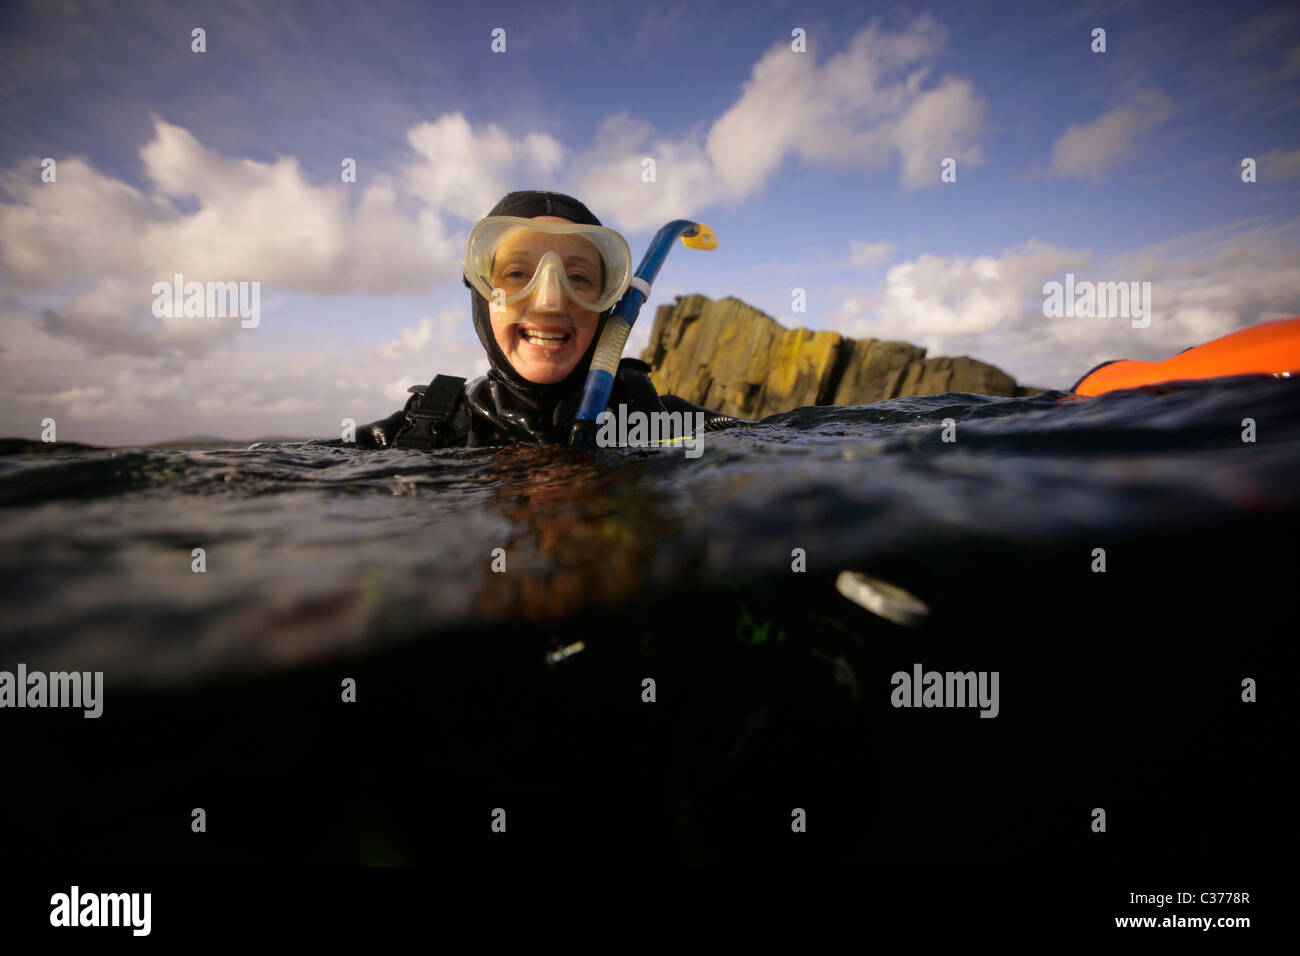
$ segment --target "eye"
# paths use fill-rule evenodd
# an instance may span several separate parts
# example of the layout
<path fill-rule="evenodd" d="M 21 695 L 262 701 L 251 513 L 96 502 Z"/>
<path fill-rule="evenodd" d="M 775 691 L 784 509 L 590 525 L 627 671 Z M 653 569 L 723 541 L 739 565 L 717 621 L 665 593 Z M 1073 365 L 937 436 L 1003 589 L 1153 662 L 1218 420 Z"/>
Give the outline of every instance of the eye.
<path fill-rule="evenodd" d="M 570 283 L 581 284 L 588 286 L 592 285 L 592 280 L 583 274 L 578 273 L 574 273 L 569 276 Z"/>

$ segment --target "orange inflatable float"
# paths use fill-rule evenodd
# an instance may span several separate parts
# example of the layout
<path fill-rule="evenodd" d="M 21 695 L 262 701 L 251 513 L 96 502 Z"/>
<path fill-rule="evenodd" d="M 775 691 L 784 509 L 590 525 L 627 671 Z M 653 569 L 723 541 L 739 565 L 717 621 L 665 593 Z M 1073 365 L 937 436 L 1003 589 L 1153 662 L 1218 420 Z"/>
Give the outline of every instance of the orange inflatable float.
<path fill-rule="evenodd" d="M 1286 377 L 1300 372 L 1300 317 L 1260 323 L 1184 351 L 1173 357 L 1159 362 L 1123 360 L 1112 360 L 1095 367 L 1083 376 L 1070 391 L 1083 396 L 1095 396 L 1111 391 L 1171 381 L 1251 374 L 1268 374 Z"/>

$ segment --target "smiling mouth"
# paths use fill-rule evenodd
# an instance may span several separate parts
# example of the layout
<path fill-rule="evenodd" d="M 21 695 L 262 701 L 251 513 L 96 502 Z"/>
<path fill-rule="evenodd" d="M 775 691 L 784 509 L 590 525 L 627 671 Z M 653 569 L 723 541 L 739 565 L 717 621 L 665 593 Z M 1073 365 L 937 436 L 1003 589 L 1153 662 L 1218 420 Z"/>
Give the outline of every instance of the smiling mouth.
<path fill-rule="evenodd" d="M 519 333 L 522 340 L 533 347 L 550 350 L 556 350 L 567 344 L 574 337 L 571 332 L 560 329 L 544 329 L 519 327 Z"/>

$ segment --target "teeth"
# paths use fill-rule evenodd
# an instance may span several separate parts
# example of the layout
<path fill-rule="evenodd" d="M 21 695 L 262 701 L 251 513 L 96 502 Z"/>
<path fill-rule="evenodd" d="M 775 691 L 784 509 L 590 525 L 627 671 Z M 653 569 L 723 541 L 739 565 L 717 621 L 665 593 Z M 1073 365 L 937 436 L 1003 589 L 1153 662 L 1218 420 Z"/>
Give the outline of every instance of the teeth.
<path fill-rule="evenodd" d="M 520 331 L 524 337 L 531 341 L 554 342 L 558 342 L 568 337 L 568 333 L 525 329 Z"/>

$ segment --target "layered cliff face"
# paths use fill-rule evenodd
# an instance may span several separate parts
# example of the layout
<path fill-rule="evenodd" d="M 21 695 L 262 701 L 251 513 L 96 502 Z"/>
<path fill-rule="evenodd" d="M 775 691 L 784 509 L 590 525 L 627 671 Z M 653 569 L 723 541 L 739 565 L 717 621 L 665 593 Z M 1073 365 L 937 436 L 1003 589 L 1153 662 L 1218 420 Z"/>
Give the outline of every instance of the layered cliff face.
<path fill-rule="evenodd" d="M 967 357 L 927 359 L 925 349 L 902 342 L 846 338 L 836 333 L 786 327 L 732 296 L 715 302 L 701 295 L 678 296 L 674 305 L 660 306 L 655 315 L 649 345 L 640 357 L 652 366 L 652 380 L 661 394 L 674 394 L 697 404 L 742 418 L 753 419 L 810 405 L 857 405 L 903 396 L 963 392 L 997 396 L 1029 395 L 1039 390 L 1019 388 L 1012 378 L 994 366 Z"/>

